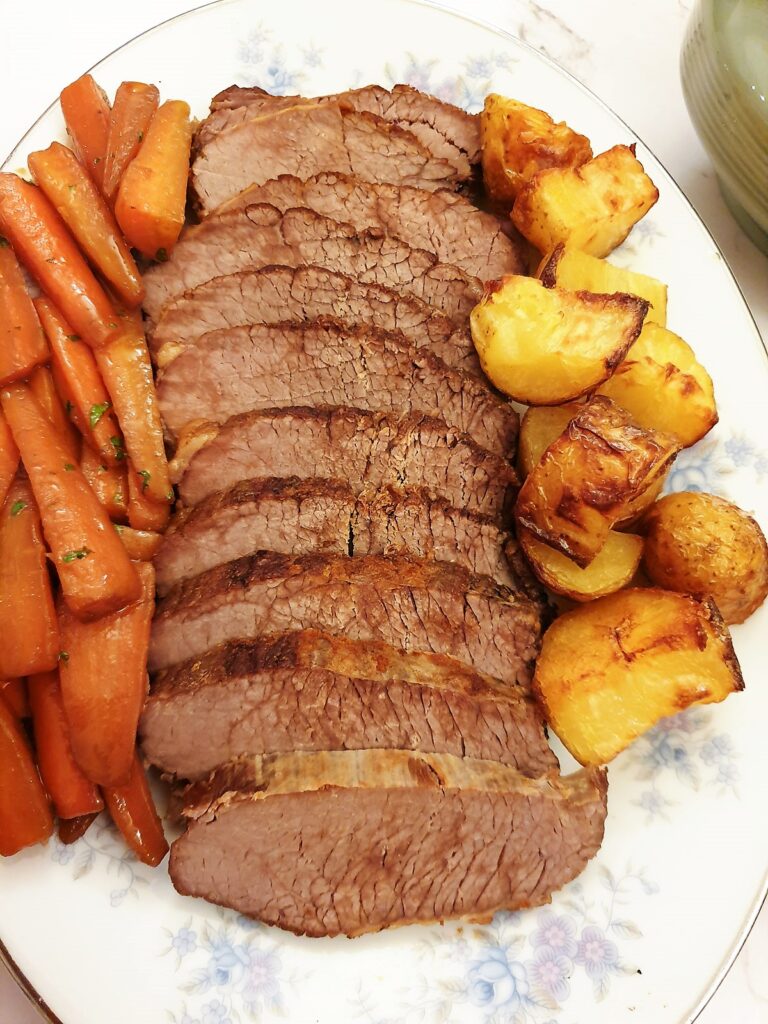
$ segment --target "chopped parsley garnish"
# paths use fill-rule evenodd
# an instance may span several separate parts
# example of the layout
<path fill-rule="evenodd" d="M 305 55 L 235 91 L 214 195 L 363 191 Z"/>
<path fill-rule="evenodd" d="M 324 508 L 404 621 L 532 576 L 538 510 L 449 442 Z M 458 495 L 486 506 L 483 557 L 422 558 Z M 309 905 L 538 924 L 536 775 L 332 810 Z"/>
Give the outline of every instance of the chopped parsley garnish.
<path fill-rule="evenodd" d="M 9 246 L 10 244 L 6 238 L 2 236 L 0 236 L 0 248 L 10 247 Z"/>
<path fill-rule="evenodd" d="M 94 160 L 94 164 L 96 165 L 100 163 L 102 158 L 100 157 L 95 157 Z"/>
<path fill-rule="evenodd" d="M 74 471 L 75 467 L 72 463 L 65 463 L 64 466 L 65 471 L 69 472 Z"/>
<path fill-rule="evenodd" d="M 141 489 L 143 494 L 145 492 L 149 484 L 151 477 L 150 472 L 146 470 L 139 470 L 137 474 L 141 477 L 142 481 Z"/>
<path fill-rule="evenodd" d="M 99 404 L 94 404 L 89 411 L 89 422 L 92 430 L 93 430 L 104 414 L 110 407 L 111 403 L 109 401 Z"/>
<path fill-rule="evenodd" d="M 91 553 L 89 548 L 81 548 L 83 549 L 74 550 L 66 552 L 62 555 L 61 560 L 63 563 L 68 564 L 76 560 L 81 560 Z"/>
<path fill-rule="evenodd" d="M 71 335 L 67 335 L 67 339 L 73 342 L 77 342 L 81 340 L 81 337 L 77 334 L 69 334 Z"/>
<path fill-rule="evenodd" d="M 109 439 L 115 453 L 115 457 L 118 462 L 125 458 L 125 450 L 123 441 L 119 436 L 114 436 Z"/>
<path fill-rule="evenodd" d="M 143 141 L 144 137 L 144 132 L 140 130 L 137 134 L 137 140 L 140 144 Z"/>
<path fill-rule="evenodd" d="M 175 499 L 175 494 L 173 490 L 173 488 L 170 488 L 167 494 L 167 499 L 172 503 Z"/>
<path fill-rule="evenodd" d="M 158 262 L 164 262 L 168 260 L 168 255 L 167 251 L 163 246 L 156 251 L 156 255 L 155 257 Z"/>
<path fill-rule="evenodd" d="M 27 503 L 21 500 L 17 500 L 11 507 L 10 514 L 13 517 L 17 516 L 20 512 L 27 508 Z"/>
<path fill-rule="evenodd" d="M 58 656 L 58 660 L 62 662 L 67 662 L 69 659 L 69 653 L 65 650 L 60 651 Z"/>

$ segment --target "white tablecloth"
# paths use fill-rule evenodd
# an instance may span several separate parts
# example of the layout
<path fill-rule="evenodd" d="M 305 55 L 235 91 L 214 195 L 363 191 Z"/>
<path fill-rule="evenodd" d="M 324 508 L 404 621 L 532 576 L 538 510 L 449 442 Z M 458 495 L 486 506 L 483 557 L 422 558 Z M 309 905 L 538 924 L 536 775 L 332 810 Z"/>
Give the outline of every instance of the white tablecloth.
<path fill-rule="evenodd" d="M 699 212 L 725 254 L 750 305 L 764 338 L 768 336 L 768 259 L 759 254 L 736 225 L 720 198 L 712 170 L 687 116 L 679 83 L 679 51 L 691 0 L 502 0 L 443 0 L 447 5 L 508 29 L 553 57 L 611 105 L 660 158 Z M 3 98 L 0 125 L 0 156 L 4 157 L 33 120 L 55 98 L 61 88 L 110 51 L 143 30 L 195 5 L 193 0 L 133 0 L 129 3 L 106 4 L 99 0 L 0 0 L 4 45 L 0 73 L 0 94 Z M 768 1019 L 768 910 L 764 911 L 729 974 L 697 1024 L 764 1024 Z M 39 1016 L 0 964 L 0 1024 L 39 1024 Z"/>

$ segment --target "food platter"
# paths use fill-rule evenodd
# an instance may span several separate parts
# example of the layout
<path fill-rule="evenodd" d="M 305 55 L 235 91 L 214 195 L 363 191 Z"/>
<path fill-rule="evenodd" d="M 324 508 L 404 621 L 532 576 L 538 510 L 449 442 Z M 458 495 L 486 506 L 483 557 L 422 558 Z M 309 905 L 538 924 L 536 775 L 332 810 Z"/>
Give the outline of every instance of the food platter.
<path fill-rule="evenodd" d="M 668 1024 L 691 1020 L 718 982 L 753 920 L 765 892 L 766 803 L 762 781 L 768 760 L 760 729 L 768 698 L 760 688 L 767 613 L 764 608 L 733 634 L 747 684 L 746 692 L 715 708 L 696 709 L 659 727 L 611 764 L 607 836 L 600 854 L 577 881 L 556 895 L 551 908 L 498 916 L 492 924 L 403 929 L 351 941 L 298 939 L 175 894 L 163 868 L 151 872 L 126 854 L 110 827 L 100 822 L 72 848 L 53 841 L 0 864 L 0 939 L 18 971 L 64 1024 L 167 1019 L 177 1024 L 220 1024 L 248 1020 L 521 1022 L 539 1024 L 632 1020 Z M 340 0 L 318 7 L 292 0 L 268 11 L 251 0 L 228 0 L 174 19 L 128 44 L 99 64 L 96 75 L 110 93 L 123 78 L 157 81 L 165 96 L 185 98 L 201 116 L 212 94 L 231 82 L 258 84 L 273 92 L 322 93 L 375 81 L 387 85 L 403 80 L 475 111 L 490 90 L 512 95 L 551 112 L 591 138 L 596 151 L 635 140 L 630 130 L 566 74 L 519 41 L 440 9 L 406 0 L 385 0 L 376 6 L 376 31 L 371 31 L 371 9 L 351 9 Z M 721 255 L 678 189 L 639 141 L 637 154 L 661 191 L 661 200 L 612 259 L 670 284 L 669 326 L 689 341 L 714 378 L 721 423 L 701 444 L 679 456 L 669 480 L 670 490 L 704 490 L 730 497 L 768 526 L 768 452 L 761 431 L 768 364 L 756 330 Z M 8 170 L 23 167 L 27 153 L 64 134 L 58 107 L 45 113 L 6 162 Z"/>

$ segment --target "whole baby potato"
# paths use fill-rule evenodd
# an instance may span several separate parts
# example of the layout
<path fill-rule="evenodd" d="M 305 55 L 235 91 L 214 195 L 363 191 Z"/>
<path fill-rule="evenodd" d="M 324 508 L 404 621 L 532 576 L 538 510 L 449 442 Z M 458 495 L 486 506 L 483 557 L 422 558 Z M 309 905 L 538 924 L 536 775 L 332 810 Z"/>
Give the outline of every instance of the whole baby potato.
<path fill-rule="evenodd" d="M 727 624 L 741 623 L 760 606 L 768 594 L 768 548 L 764 534 L 756 521 L 731 502 L 709 494 L 685 492 L 667 495 L 652 506 L 645 519 L 646 540 L 643 561 L 646 572 L 653 583 L 668 590 L 712 596 Z"/>

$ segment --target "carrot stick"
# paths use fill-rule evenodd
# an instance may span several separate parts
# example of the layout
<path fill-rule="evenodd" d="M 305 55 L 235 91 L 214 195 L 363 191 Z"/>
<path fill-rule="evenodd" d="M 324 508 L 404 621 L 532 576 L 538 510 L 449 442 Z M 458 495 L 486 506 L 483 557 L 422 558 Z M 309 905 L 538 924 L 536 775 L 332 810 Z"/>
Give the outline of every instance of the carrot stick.
<path fill-rule="evenodd" d="M 13 482 L 0 512 L 0 645 L 0 678 L 11 678 L 56 668 L 59 652 L 59 632 L 55 612 L 39 513 L 29 482 L 18 476 Z"/>
<path fill-rule="evenodd" d="M 98 454 L 88 445 L 84 443 L 81 455 L 80 464 L 83 473 L 99 501 L 113 521 L 124 522 L 127 518 L 127 506 L 128 500 L 126 470 L 124 466 L 117 467 L 106 465 Z M 132 559 L 136 557 L 129 550 L 129 555 Z"/>
<path fill-rule="evenodd" d="M 164 835 L 162 824 L 156 810 L 142 764 L 136 753 L 129 781 L 123 786 L 103 789 L 103 796 L 110 814 L 128 846 L 141 861 L 151 866 L 157 866 L 164 858 L 168 850 L 168 845 Z"/>
<path fill-rule="evenodd" d="M 93 347 L 103 344 L 119 334 L 119 325 L 111 304 L 58 214 L 39 188 L 10 173 L 0 173 L 0 232 L 9 240 L 21 261 L 35 278 L 43 291 L 49 296 L 78 334 Z"/>
<path fill-rule="evenodd" d="M 103 184 L 103 193 L 112 204 L 124 171 L 139 150 L 150 122 L 158 106 L 159 92 L 155 86 L 137 82 L 125 81 L 118 87 L 111 112 Z"/>
<path fill-rule="evenodd" d="M 30 713 L 25 680 L 20 678 L 0 680 L 0 699 L 4 699 L 18 719 L 28 717 Z"/>
<path fill-rule="evenodd" d="M 137 599 L 141 591 L 140 581 L 106 513 L 91 489 L 78 465 L 70 464 L 67 450 L 28 387 L 17 383 L 0 389 L 0 402 L 26 469 L 42 519 L 44 533 L 67 603 L 75 615 L 86 619 L 108 614 Z"/>
<path fill-rule="evenodd" d="M 59 818 L 72 818 L 100 811 L 104 804 L 97 787 L 85 777 L 75 760 L 72 752 L 62 699 L 58 672 L 46 672 L 29 678 L 29 697 L 32 714 L 37 762 L 42 779 Z"/>
<path fill-rule="evenodd" d="M 144 487 L 144 481 L 130 465 L 127 470 L 128 492 L 128 522 L 133 529 L 145 531 L 163 532 L 167 526 L 170 518 L 170 506 L 168 501 L 160 502 L 155 501 Z"/>
<path fill-rule="evenodd" d="M 124 331 L 121 337 L 96 352 L 96 360 L 110 396 L 125 442 L 126 451 L 141 480 L 142 493 L 158 502 L 168 504 L 173 498 L 160 414 L 150 358 L 140 314 L 135 312 L 122 317 Z"/>
<path fill-rule="evenodd" d="M 127 608 L 94 622 L 84 623 L 77 620 L 61 602 L 59 608 L 63 655 L 60 665 L 61 687 L 72 747 L 76 760 L 89 779 L 101 785 L 124 784 L 130 773 L 138 721 L 147 691 L 147 658 L 151 620 L 154 610 L 154 569 L 150 562 L 135 563 L 143 586 L 141 597 Z"/>
<path fill-rule="evenodd" d="M 48 149 L 31 153 L 28 158 L 28 166 L 39 186 L 60 215 L 89 261 L 114 288 L 127 305 L 135 306 L 141 302 L 144 292 L 142 281 L 134 260 L 111 211 L 91 179 L 70 149 L 54 141 Z"/>
<path fill-rule="evenodd" d="M 60 95 L 60 102 L 68 133 L 79 158 L 99 187 L 103 181 L 109 128 L 110 110 L 107 98 L 90 74 L 86 74 L 63 89 Z"/>
<path fill-rule="evenodd" d="M 58 823 L 58 837 L 61 843 L 65 845 L 70 845 L 74 843 L 84 835 L 98 816 L 98 812 L 90 814 L 84 815 L 69 819 L 60 819 Z"/>
<path fill-rule="evenodd" d="M 166 260 L 179 236 L 184 220 L 191 140 L 190 108 L 186 102 L 170 100 L 160 106 L 151 121 L 138 154 L 125 170 L 118 190 L 115 211 L 117 220 L 130 243 L 148 257 L 160 260 Z"/>
<path fill-rule="evenodd" d="M 10 856 L 30 845 L 46 842 L 52 833 L 54 825 L 49 803 L 37 772 L 31 750 L 20 724 L 6 703 L 0 699 L 0 856 Z"/>
<path fill-rule="evenodd" d="M 128 526 L 116 525 L 117 531 L 129 555 L 133 560 L 146 561 L 151 561 L 156 554 L 162 540 L 162 535 L 156 532 L 134 529 Z"/>
<path fill-rule="evenodd" d="M 78 460 L 80 445 L 80 439 L 73 426 L 72 417 L 75 411 L 72 403 L 67 395 L 62 395 L 54 380 L 51 369 L 46 366 L 37 368 L 29 379 L 30 389 L 67 450 L 69 461 L 75 464 Z"/>
<path fill-rule="evenodd" d="M 116 465 L 123 460 L 123 447 L 118 424 L 112 410 L 112 403 L 99 370 L 93 350 L 82 343 L 52 303 L 44 298 L 37 298 L 34 304 L 50 344 L 55 378 L 63 382 L 68 397 L 77 413 L 76 423 L 85 434 L 86 441 L 95 447 L 104 462 L 110 465 Z"/>
<path fill-rule="evenodd" d="M 34 368 L 48 360 L 48 348 L 32 304 L 32 300 L 27 290 L 23 274 L 12 248 L 5 238 L 0 237 L 0 385 L 27 377 Z"/>
<path fill-rule="evenodd" d="M 4 501 L 17 470 L 19 463 L 19 453 L 10 430 L 4 417 L 0 411 L 0 507 Z"/>

